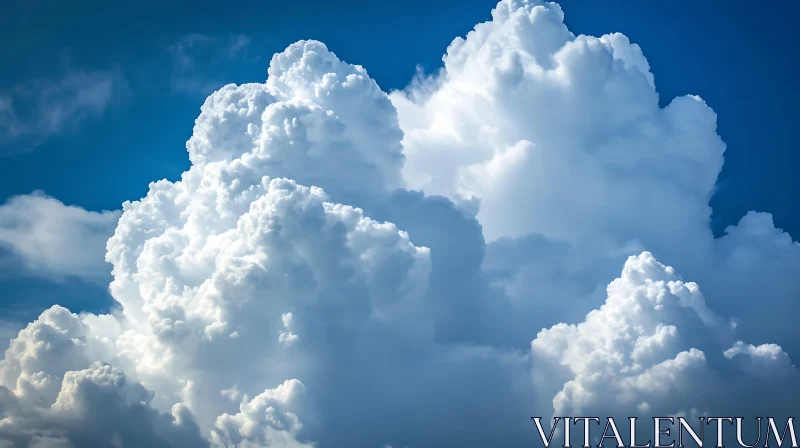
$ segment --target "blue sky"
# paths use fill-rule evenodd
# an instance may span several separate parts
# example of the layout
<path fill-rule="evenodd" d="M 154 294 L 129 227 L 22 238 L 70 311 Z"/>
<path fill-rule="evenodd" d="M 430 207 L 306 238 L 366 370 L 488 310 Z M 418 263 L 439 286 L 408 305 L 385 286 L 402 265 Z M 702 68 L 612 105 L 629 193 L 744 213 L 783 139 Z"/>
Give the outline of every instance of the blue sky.
<path fill-rule="evenodd" d="M 488 19 L 494 1 L 411 1 L 399 2 L 306 2 L 289 4 L 273 2 L 240 2 L 235 8 L 213 2 L 140 2 L 110 7 L 105 2 L 11 2 L 9 13 L 0 18 L 0 35 L 5 43 L 0 52 L 5 67 L 0 74 L 0 92 L 35 78 L 53 81 L 80 70 L 114 73 L 120 85 L 100 114 L 83 119 L 32 148 L 30 138 L 4 144 L 0 182 L 0 198 L 40 189 L 69 204 L 77 204 L 91 210 L 116 209 L 123 201 L 142 197 L 150 181 L 160 178 L 175 179 L 189 166 L 184 145 L 191 133 L 191 124 L 211 85 L 264 81 L 270 56 L 298 39 L 320 39 L 343 60 L 363 66 L 385 91 L 405 87 L 419 63 L 429 73 L 441 66 L 441 56 L 454 35 L 464 35 L 475 23 Z M 633 2 L 629 1 L 585 2 L 562 1 L 568 27 L 575 33 L 596 35 L 619 30 L 642 47 L 654 73 L 662 104 L 683 93 L 699 94 L 718 114 L 719 133 L 727 145 L 724 167 L 713 204 L 715 232 L 735 223 L 747 210 L 771 211 L 777 225 L 794 234 L 800 233 L 800 210 L 795 206 L 800 190 L 794 171 L 799 156 L 793 136 L 800 118 L 797 107 L 800 97 L 795 85 L 798 62 L 792 50 L 797 41 L 792 22 L 799 7 L 793 2 L 778 2 L 767 7 L 753 7 L 752 3 L 713 1 Z M 191 54 L 195 65 L 179 82 L 201 82 L 200 90 L 183 91 L 175 87 L 176 67 L 170 48 L 192 33 L 211 38 L 200 51 Z M 250 40 L 245 49 L 229 58 L 225 53 L 233 38 L 241 34 Z"/>
<path fill-rule="evenodd" d="M 530 446 L 536 441 L 530 415 L 664 416 L 669 415 L 797 415 L 800 389 L 798 315 L 800 311 L 800 218 L 795 131 L 798 122 L 796 2 L 761 4 L 716 0 L 638 1 L 440 0 L 317 2 L 65 2 L 6 1 L 0 25 L 0 185 L 0 337 L 7 346 L 0 370 L 0 444 L 48 446 L 355 448 Z"/>

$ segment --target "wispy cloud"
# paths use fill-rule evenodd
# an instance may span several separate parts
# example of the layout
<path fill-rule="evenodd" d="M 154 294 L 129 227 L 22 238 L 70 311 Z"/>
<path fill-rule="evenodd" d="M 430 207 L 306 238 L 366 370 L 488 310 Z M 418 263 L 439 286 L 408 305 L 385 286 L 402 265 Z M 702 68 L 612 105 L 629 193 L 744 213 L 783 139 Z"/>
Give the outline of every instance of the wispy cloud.
<path fill-rule="evenodd" d="M 5 91 L 0 91 L 0 153 L 5 153 L 29 150 L 41 144 L 54 136 L 76 131 L 85 121 L 102 117 L 116 97 L 126 95 L 128 91 L 127 82 L 118 68 L 107 71 L 69 70 L 63 76 L 55 78 L 34 78 L 19 83 Z"/>
<path fill-rule="evenodd" d="M 113 234 L 120 212 L 116 211 L 93 212 L 77 206 L 67 205 L 38 191 L 31 194 L 11 197 L 6 203 L 0 205 L 0 248 L 13 255 L 14 261 L 10 263 L 0 255 L 0 266 L 11 269 L 11 265 L 20 265 L 29 273 L 51 279 L 70 277 L 102 282 L 109 280 L 110 266 L 104 260 L 106 241 Z"/>
<path fill-rule="evenodd" d="M 232 63 L 257 60 L 257 57 L 253 57 L 248 53 L 252 43 L 252 38 L 242 34 L 215 36 L 199 34 L 189 34 L 183 36 L 168 47 L 167 51 L 171 56 L 173 70 L 171 84 L 174 91 L 192 94 L 207 94 L 225 84 L 231 77 L 226 75 Z"/>

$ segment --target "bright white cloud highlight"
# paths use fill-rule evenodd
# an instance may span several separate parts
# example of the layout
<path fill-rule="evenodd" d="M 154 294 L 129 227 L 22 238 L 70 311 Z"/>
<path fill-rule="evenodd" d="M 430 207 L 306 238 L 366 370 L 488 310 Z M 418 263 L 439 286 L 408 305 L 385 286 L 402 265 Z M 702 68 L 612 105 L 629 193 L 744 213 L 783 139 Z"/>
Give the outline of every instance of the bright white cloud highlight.
<path fill-rule="evenodd" d="M 589 237 L 621 246 L 634 234 L 646 244 L 690 236 L 706 228 L 710 213 L 708 202 L 721 166 L 725 146 L 716 133 L 716 115 L 700 98 L 689 96 L 674 99 L 666 108 L 660 109 L 652 75 L 640 48 L 622 35 L 574 36 L 563 23 L 563 13 L 557 4 L 520 1 L 502 1 L 493 12 L 493 21 L 480 24 L 464 38 L 455 38 L 443 59 L 445 68 L 435 76 L 419 81 L 407 91 L 391 94 L 404 131 L 405 179 L 409 186 L 435 194 L 481 198 L 479 218 L 487 238 L 518 237 L 534 232 L 552 238 L 574 241 Z"/>

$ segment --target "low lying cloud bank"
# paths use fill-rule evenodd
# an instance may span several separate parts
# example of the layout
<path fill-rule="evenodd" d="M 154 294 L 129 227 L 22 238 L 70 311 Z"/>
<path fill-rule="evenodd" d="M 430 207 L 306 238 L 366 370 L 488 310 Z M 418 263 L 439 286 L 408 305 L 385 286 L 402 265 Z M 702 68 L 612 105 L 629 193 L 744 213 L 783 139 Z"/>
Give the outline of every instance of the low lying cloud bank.
<path fill-rule="evenodd" d="M 680 97 L 660 109 L 652 73 L 640 49 L 623 35 L 575 36 L 566 29 L 558 5 L 508 0 L 498 3 L 491 20 L 450 45 L 440 74 L 416 81 L 405 91 L 385 94 L 361 67 L 342 62 L 320 42 L 301 41 L 273 57 L 266 84 L 226 85 L 206 99 L 187 146 L 192 166 L 178 182 L 156 181 L 145 198 L 124 204 L 105 257 L 113 267 L 110 290 L 122 309 L 114 315 L 74 314 L 56 305 L 18 334 L 0 364 L 0 438 L 15 446 L 208 446 L 231 447 L 526 446 L 537 437 L 530 415 L 697 415 L 702 413 L 785 416 L 797 411 L 796 328 L 800 245 L 774 225 L 769 214 L 750 213 L 718 240 L 710 232 L 708 202 L 723 160 L 724 145 L 715 130 L 715 113 L 697 97 Z"/>

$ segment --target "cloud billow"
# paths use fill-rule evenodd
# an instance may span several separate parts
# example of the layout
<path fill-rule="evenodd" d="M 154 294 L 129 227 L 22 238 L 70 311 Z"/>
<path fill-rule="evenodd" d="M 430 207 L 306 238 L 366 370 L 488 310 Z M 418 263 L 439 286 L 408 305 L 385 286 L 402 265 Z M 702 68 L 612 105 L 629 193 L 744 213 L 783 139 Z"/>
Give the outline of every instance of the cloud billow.
<path fill-rule="evenodd" d="M 710 233 L 710 199 L 725 147 L 715 130 L 716 114 L 698 97 L 680 97 L 660 109 L 652 73 L 640 49 L 621 35 L 575 36 L 566 29 L 558 5 L 506 0 L 499 2 L 491 20 L 450 45 L 440 74 L 416 81 L 405 92 L 384 93 L 362 67 L 342 62 L 320 42 L 302 40 L 273 57 L 265 84 L 225 85 L 207 98 L 187 145 L 192 166 L 177 182 L 155 181 L 144 199 L 125 203 L 105 256 L 113 267 L 110 291 L 122 309 L 110 315 L 74 314 L 56 305 L 18 334 L 0 364 L 0 439 L 22 446 L 216 446 L 223 447 L 528 446 L 537 437 L 529 416 L 570 413 L 647 416 L 754 410 L 751 397 L 759 393 L 773 414 L 795 412 L 797 373 L 791 361 L 796 333 L 778 316 L 740 310 L 796 307 L 797 282 L 791 269 L 800 259 L 800 247 L 764 214 L 751 213 L 718 240 Z M 755 306 L 736 286 L 748 278 L 748 292 L 769 291 Z M 753 391 L 733 398 L 723 388 L 744 386 Z M 103 429 L 93 423 L 99 414 L 107 416 Z"/>

